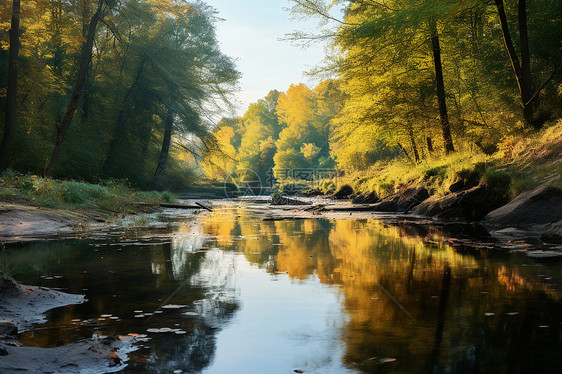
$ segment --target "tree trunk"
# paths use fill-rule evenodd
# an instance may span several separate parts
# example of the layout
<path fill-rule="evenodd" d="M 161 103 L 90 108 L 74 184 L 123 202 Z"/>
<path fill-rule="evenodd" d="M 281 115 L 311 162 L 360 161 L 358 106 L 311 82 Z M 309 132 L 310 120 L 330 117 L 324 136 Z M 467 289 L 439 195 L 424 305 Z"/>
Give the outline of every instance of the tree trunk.
<path fill-rule="evenodd" d="M 409 136 L 411 144 L 415 162 L 417 163 L 420 161 L 420 157 L 419 154 L 415 140 L 414 132 L 412 127 L 410 125 L 409 130 Z"/>
<path fill-rule="evenodd" d="M 527 127 L 535 127 L 534 111 L 532 98 L 535 98 L 539 95 L 532 95 L 532 81 L 530 65 L 530 58 L 528 34 L 526 7 L 526 0 L 519 0 L 518 11 L 518 18 L 521 49 L 521 64 L 515 49 L 509 29 L 506 15 L 503 0 L 495 0 L 503 36 L 503 38 L 518 85 L 523 111 L 524 122 Z"/>
<path fill-rule="evenodd" d="M 426 139 L 428 152 L 431 154 L 433 154 L 434 150 L 432 139 L 430 136 L 427 136 Z"/>
<path fill-rule="evenodd" d="M 69 128 L 78 105 L 81 94 L 87 75 L 92 56 L 92 52 L 96 28 L 100 18 L 105 0 L 99 0 L 97 10 L 90 21 L 87 38 L 83 46 L 82 51 L 80 65 L 76 82 L 65 114 L 57 130 L 57 134 L 54 148 L 51 159 L 46 171 L 46 176 L 51 177 L 56 169 L 60 156 L 64 139 Z"/>
<path fill-rule="evenodd" d="M 440 43 L 436 22 L 433 18 L 430 22 L 431 40 L 435 71 L 437 96 L 443 136 L 444 141 L 445 151 L 448 154 L 455 151 L 450 130 L 450 126 L 446 102 L 446 98 L 442 65 Z"/>
<path fill-rule="evenodd" d="M 154 179 L 156 179 L 163 174 L 166 168 L 168 160 L 172 134 L 175 113 L 171 106 L 169 106 L 165 122 L 165 129 L 161 151 L 158 164 L 154 175 Z"/>
<path fill-rule="evenodd" d="M 7 99 L 4 130 L 2 142 L 0 148 L 0 171 L 5 170 L 8 166 L 10 153 L 13 146 L 15 135 L 17 116 L 17 94 L 18 72 L 19 36 L 20 12 L 20 0 L 13 0 L 11 27 L 9 33 L 10 46 L 9 49 L 9 60 L 7 92 Z"/>
<path fill-rule="evenodd" d="M 132 84 L 127 91 L 120 107 L 115 128 L 110 143 L 108 152 L 103 167 L 103 173 L 107 176 L 111 175 L 111 168 L 118 156 L 119 141 L 125 136 L 126 130 L 125 110 L 126 104 L 141 78 L 144 68 L 146 58 L 142 58 L 134 80 Z"/>

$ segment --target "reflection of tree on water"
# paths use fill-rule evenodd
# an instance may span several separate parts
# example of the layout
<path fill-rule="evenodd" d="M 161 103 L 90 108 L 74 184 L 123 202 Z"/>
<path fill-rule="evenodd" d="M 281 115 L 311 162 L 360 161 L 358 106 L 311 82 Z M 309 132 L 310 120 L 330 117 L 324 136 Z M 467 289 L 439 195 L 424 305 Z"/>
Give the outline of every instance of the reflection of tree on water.
<path fill-rule="evenodd" d="M 222 220 L 231 222 L 231 229 L 243 237 L 228 244 L 231 250 L 243 251 L 248 260 L 274 271 L 286 272 L 292 279 L 302 280 L 315 276 L 323 283 L 340 285 L 345 309 L 349 316 L 349 322 L 342 335 L 347 348 L 343 359 L 348 367 L 371 373 L 385 370 L 379 359 L 386 357 L 396 357 L 391 370 L 410 373 L 441 372 L 471 373 L 476 372 L 506 372 L 509 360 L 516 356 L 518 361 L 534 362 L 533 367 L 548 372 L 561 361 L 554 353 L 561 349 L 559 316 L 562 309 L 559 291 L 550 289 L 527 268 L 521 266 L 521 259 L 512 255 L 495 253 L 490 257 L 486 251 L 468 251 L 464 248 L 455 248 L 442 244 L 447 237 L 476 238 L 486 235 L 476 226 L 450 225 L 438 226 L 399 223 L 398 227 L 387 226 L 375 220 L 347 221 L 300 220 L 256 223 L 243 216 L 233 222 L 223 215 Z M 378 287 L 381 283 L 415 318 L 414 322 Z M 538 328 L 541 320 L 550 326 L 549 337 Z M 206 232 L 213 234 L 216 222 L 208 222 Z M 532 323 L 528 323 L 529 313 L 533 313 Z"/>
<path fill-rule="evenodd" d="M 149 335 L 155 339 L 140 345 L 148 345 L 150 349 L 141 349 L 132 355 L 141 358 L 150 357 L 147 361 L 131 361 L 125 371 L 137 373 L 148 372 L 171 372 L 178 369 L 188 372 L 200 372 L 211 362 L 216 349 L 216 335 L 238 309 L 238 304 L 230 292 L 219 287 L 210 287 L 206 280 L 221 277 L 220 269 L 214 269 L 206 253 L 197 250 L 208 244 L 205 235 L 193 235 L 188 241 L 174 240 L 160 244 L 135 241 L 130 239 L 101 242 L 75 241 L 62 241 L 50 243 L 30 243 L 13 251 L 12 260 L 23 281 L 27 283 L 66 288 L 69 292 L 86 294 L 89 301 L 84 304 L 65 307 L 49 312 L 48 322 L 37 329 L 21 335 L 22 343 L 33 346 L 48 347 L 73 343 L 78 340 L 90 338 L 94 332 L 114 336 L 135 333 L 145 334 L 148 328 L 159 327 L 180 328 L 187 333 L 181 336 L 173 333 Z M 134 318 L 134 309 L 154 313 L 171 294 L 170 303 L 188 305 L 187 310 L 200 314 L 196 316 L 181 316 L 182 310 L 170 311 L 139 319 Z M 118 322 L 97 320 L 103 313 L 123 318 Z M 61 275 L 60 279 L 42 280 L 41 275 Z M 204 299 L 202 304 L 192 302 Z M 196 229 L 189 232 L 199 233 Z M 76 318 L 82 322 L 75 323 Z"/>
<path fill-rule="evenodd" d="M 191 373 L 200 372 L 209 365 L 213 358 L 216 348 L 215 335 L 232 317 L 239 307 L 234 295 L 234 288 L 232 284 L 234 262 L 231 255 L 230 262 L 227 256 L 221 256 L 221 251 L 197 252 L 200 248 L 209 244 L 206 239 L 194 235 L 187 240 L 177 240 L 162 246 L 167 278 L 181 281 L 177 290 L 170 296 L 181 295 L 184 287 L 190 290 L 199 289 L 201 293 L 201 300 L 197 300 L 194 311 L 199 315 L 186 317 L 181 327 L 188 333 L 182 335 L 166 334 L 154 337 L 158 344 L 153 344 L 148 360 L 142 363 L 131 362 L 126 371 L 135 372 L 171 373 L 175 370 Z"/>

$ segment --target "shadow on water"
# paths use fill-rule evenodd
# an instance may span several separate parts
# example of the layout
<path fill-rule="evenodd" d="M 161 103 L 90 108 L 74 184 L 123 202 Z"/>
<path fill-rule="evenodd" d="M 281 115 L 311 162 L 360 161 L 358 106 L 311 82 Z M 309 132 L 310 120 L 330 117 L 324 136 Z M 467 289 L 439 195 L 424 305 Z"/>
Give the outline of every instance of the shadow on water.
<path fill-rule="evenodd" d="M 374 220 L 324 220 L 262 221 L 243 209 L 225 209 L 180 223 L 167 232 L 140 232 L 136 237 L 26 244 L 9 250 L 11 267 L 20 281 L 87 294 L 88 303 L 49 311 L 48 322 L 20 335 L 24 344 L 46 348 L 71 343 L 98 332 L 106 335 L 147 334 L 150 340 L 138 343 L 138 350 L 131 355 L 127 372 L 219 372 L 226 366 L 233 372 L 251 372 L 286 373 L 297 367 L 309 373 L 493 373 L 555 373 L 562 363 L 561 325 L 562 305 L 560 289 L 562 274 L 559 264 L 540 264 L 518 253 L 503 252 L 480 245 L 470 246 L 470 240 L 490 240 L 477 226 L 461 225 L 432 226 L 401 222 L 391 225 Z M 164 333 L 149 332 L 164 328 L 175 330 Z M 458 247 L 451 237 L 463 240 L 463 245 Z"/>

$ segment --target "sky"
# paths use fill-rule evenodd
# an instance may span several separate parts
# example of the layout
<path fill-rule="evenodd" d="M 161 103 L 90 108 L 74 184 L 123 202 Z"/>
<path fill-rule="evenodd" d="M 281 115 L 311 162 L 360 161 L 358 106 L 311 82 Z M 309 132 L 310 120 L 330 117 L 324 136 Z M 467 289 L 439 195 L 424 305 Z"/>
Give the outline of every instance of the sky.
<path fill-rule="evenodd" d="M 282 9 L 290 5 L 288 0 L 205 0 L 206 3 L 214 7 L 218 12 L 218 16 L 225 20 L 217 23 L 217 37 L 220 43 L 222 52 L 235 59 L 238 69 L 242 74 L 240 85 L 241 90 L 237 95 L 237 99 L 240 103 L 237 115 L 243 115 L 249 104 L 253 103 L 266 96 L 271 89 L 286 91 L 292 83 L 305 83 L 312 88 L 319 82 L 315 79 L 303 76 L 303 72 L 308 71 L 321 62 L 324 57 L 324 46 L 320 44 L 304 49 L 289 42 L 281 40 L 286 34 L 299 30 L 312 30 L 317 25 L 317 21 L 308 22 L 291 20 L 289 12 Z"/>

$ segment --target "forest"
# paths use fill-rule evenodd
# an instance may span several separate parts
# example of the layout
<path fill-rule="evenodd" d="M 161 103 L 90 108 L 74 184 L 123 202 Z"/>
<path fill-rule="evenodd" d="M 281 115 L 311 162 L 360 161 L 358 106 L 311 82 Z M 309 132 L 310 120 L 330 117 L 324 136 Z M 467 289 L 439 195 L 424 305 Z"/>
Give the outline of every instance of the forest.
<path fill-rule="evenodd" d="M 225 108 L 231 107 L 240 75 L 232 58 L 221 52 L 215 33 L 217 11 L 202 1 L 164 0 L 35 0 L 22 3 L 16 0 L 1 4 L 0 74 L 2 85 L 0 100 L 3 136 L 0 152 L 0 169 L 94 182 L 106 179 L 126 180 L 138 188 L 185 190 L 193 185 L 196 175 L 220 183 L 240 170 L 250 169 L 264 182 L 318 178 L 317 173 L 295 176 L 293 170 L 338 170 L 343 175 L 371 175 L 394 163 L 431 166 L 449 158 L 475 157 L 479 160 L 509 146 L 510 142 L 558 124 L 562 114 L 562 3 L 557 0 L 355 0 L 351 1 L 289 0 L 286 17 L 318 20 L 316 34 L 294 32 L 286 38 L 305 45 L 322 39 L 329 44 L 325 60 L 310 72 L 322 81 L 313 88 L 297 82 L 283 92 L 274 89 L 239 117 L 225 116 Z"/>
<path fill-rule="evenodd" d="M 0 154 L 0 170 L 10 169 L 39 175 L 96 182 L 105 179 L 126 180 L 134 186 L 142 188 L 184 189 L 192 182 L 194 158 L 199 154 L 202 141 L 208 134 L 212 119 L 229 101 L 239 76 L 232 59 L 221 52 L 215 35 L 216 11 L 201 1 L 190 2 L 171 0 L 72 0 L 38 0 L 34 1 L 4 1 L 0 6 L 1 23 L 0 74 L 2 85 L 0 107 L 3 124 L 3 139 Z"/>
<path fill-rule="evenodd" d="M 269 180 L 268 174 L 272 169 L 277 181 L 300 179 L 287 170 L 337 168 L 341 174 L 358 178 L 378 174 L 397 163 L 406 164 L 398 173 L 421 164 L 428 169 L 445 162 L 476 163 L 497 152 L 513 146 L 517 139 L 526 138 L 545 128 L 556 127 L 562 113 L 562 38 L 562 3 L 554 0 L 525 0 L 467 1 L 449 0 L 347 1 L 293 0 L 289 9 L 293 17 L 318 20 L 320 25 L 315 35 L 298 32 L 289 35 L 289 39 L 305 44 L 328 39 L 331 47 L 324 62 L 310 73 L 327 78 L 312 89 L 300 83 L 293 85 L 285 92 L 272 91 L 264 98 L 251 106 L 241 118 L 224 118 L 212 132 L 218 147 L 207 151 L 203 168 L 211 178 L 221 179 L 240 169 L 248 168 L 255 171 L 263 182 Z M 382 190 L 394 187 L 395 181 L 380 182 Z M 337 18 L 336 7 L 344 8 L 343 18 Z"/>

